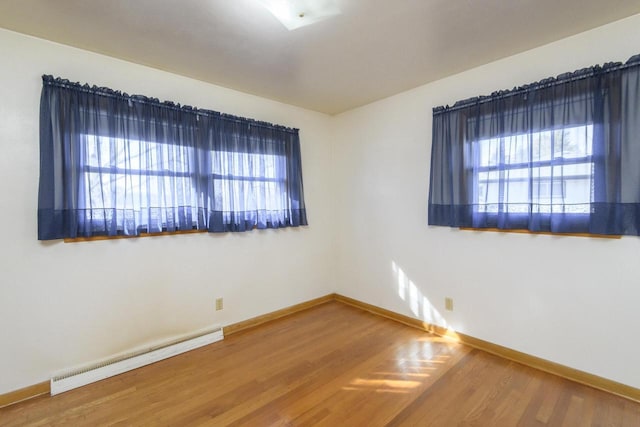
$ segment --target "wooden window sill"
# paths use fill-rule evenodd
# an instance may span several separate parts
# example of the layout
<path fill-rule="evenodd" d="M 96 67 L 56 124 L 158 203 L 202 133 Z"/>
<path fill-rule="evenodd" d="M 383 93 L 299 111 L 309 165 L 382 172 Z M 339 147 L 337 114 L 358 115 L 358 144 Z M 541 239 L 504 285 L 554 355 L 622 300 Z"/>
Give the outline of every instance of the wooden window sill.
<path fill-rule="evenodd" d="M 125 239 L 147 237 L 151 237 L 173 235 L 188 234 L 205 233 L 209 232 L 207 230 L 197 229 L 195 230 L 189 230 L 167 231 L 160 232 L 154 233 L 141 233 L 138 235 L 134 235 L 98 236 L 87 237 L 67 238 L 63 239 L 65 243 L 71 243 L 82 242 L 95 241 L 108 240 Z"/>
<path fill-rule="evenodd" d="M 593 238 L 616 239 L 621 239 L 622 235 L 605 235 L 585 233 L 559 233 L 544 231 L 534 231 L 519 229 L 509 229 L 487 228 L 482 228 L 460 227 L 459 229 L 464 231 L 489 232 L 514 233 L 524 234 L 539 235 L 563 236 L 574 237 L 589 237 Z"/>

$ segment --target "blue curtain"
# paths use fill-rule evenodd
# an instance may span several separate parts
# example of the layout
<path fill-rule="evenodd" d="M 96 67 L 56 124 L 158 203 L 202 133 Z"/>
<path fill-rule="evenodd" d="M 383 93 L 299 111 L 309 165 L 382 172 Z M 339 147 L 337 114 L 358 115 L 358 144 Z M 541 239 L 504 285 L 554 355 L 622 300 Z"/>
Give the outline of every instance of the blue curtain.
<path fill-rule="evenodd" d="M 303 225 L 307 224 L 303 195 L 299 139 L 297 130 L 293 132 L 283 127 L 262 124 L 215 113 L 202 117 L 200 140 L 205 152 L 210 154 L 207 158 L 207 176 L 204 193 L 214 195 L 210 198 L 208 207 L 209 217 L 208 222 L 210 231 L 220 232 L 229 231 L 245 231 L 254 228 L 274 228 Z"/>
<path fill-rule="evenodd" d="M 624 235 L 640 235 L 640 54 L 625 63 L 610 63 L 581 70 L 520 87 L 458 102 L 453 107 L 434 107 L 428 215 L 428 225 L 479 228 L 524 229 L 536 231 Z"/>
<path fill-rule="evenodd" d="M 40 175 L 38 221 L 39 240 L 105 235 L 109 236 L 197 229 L 220 232 L 307 225 L 303 191 L 299 137 L 298 130 L 205 110 L 201 110 L 142 96 L 132 96 L 106 88 L 84 86 L 51 76 L 44 76 L 40 108 Z"/>

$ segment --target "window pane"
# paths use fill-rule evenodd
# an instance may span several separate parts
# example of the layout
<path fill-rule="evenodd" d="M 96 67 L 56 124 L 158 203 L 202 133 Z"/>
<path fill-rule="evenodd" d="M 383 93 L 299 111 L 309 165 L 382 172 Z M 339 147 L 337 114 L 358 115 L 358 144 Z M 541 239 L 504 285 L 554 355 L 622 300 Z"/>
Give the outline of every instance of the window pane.
<path fill-rule="evenodd" d="M 545 131 L 532 134 L 534 145 L 532 161 L 546 161 L 554 159 L 569 158 L 578 158 L 590 156 L 592 152 L 593 125 L 581 126 L 561 129 L 553 131 Z"/>
<path fill-rule="evenodd" d="M 529 140 L 528 135 L 517 135 L 503 138 L 504 146 L 504 164 L 517 164 L 529 162 Z"/>
<path fill-rule="evenodd" d="M 499 159 L 499 150 L 500 140 L 496 138 L 491 138 L 493 139 L 489 139 L 478 141 L 477 145 L 479 148 L 479 166 L 483 167 L 494 166 L 498 165 Z"/>

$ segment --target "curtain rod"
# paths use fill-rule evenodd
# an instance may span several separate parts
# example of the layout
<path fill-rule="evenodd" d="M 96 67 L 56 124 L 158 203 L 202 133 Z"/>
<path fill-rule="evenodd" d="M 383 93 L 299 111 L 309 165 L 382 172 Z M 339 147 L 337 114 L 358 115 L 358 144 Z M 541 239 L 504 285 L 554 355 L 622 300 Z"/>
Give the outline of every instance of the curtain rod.
<path fill-rule="evenodd" d="M 540 89 L 543 89 L 592 77 L 600 73 L 606 74 L 612 72 L 640 66 L 640 54 L 631 57 L 625 63 L 615 62 L 605 63 L 603 66 L 597 65 L 572 72 L 561 74 L 555 77 L 551 77 L 540 80 L 536 82 L 504 90 L 496 91 L 490 95 L 486 95 L 469 98 L 456 102 L 451 106 L 438 106 L 433 108 L 433 114 L 438 115 L 443 113 L 455 111 L 472 106 L 483 104 L 491 101 L 504 99 L 514 96 L 520 95 Z"/>
<path fill-rule="evenodd" d="M 161 101 L 156 98 L 148 97 L 144 95 L 130 95 L 125 92 L 114 90 L 107 87 L 90 86 L 87 84 L 82 84 L 50 75 L 43 75 L 42 79 L 44 85 L 56 86 L 96 95 L 109 97 L 133 103 L 145 104 L 187 113 L 195 114 L 196 116 L 217 117 L 227 121 L 232 121 L 245 124 L 294 133 L 298 132 L 299 128 L 292 128 L 281 125 L 274 124 L 249 118 L 241 117 L 206 109 L 201 109 L 168 101 Z"/>

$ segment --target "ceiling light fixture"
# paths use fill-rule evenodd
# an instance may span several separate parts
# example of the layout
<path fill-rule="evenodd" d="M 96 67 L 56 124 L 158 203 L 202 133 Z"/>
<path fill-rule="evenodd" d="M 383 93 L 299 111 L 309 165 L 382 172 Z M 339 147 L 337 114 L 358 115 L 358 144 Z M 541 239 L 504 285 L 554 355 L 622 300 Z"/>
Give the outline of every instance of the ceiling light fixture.
<path fill-rule="evenodd" d="M 339 15 L 341 12 L 336 0 L 257 0 L 267 9 L 290 31 L 305 26 L 318 22 L 333 16 Z"/>

